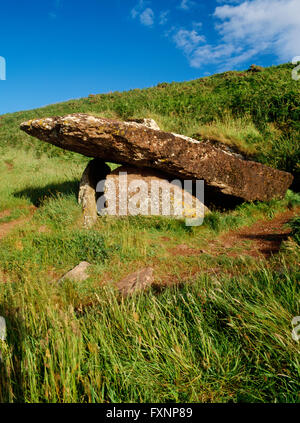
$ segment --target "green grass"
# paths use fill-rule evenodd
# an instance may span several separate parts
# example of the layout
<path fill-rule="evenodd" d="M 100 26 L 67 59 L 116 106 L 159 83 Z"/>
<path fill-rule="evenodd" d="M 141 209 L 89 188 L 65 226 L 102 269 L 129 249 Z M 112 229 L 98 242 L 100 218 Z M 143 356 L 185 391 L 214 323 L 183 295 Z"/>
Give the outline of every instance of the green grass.
<path fill-rule="evenodd" d="M 294 315 L 299 315 L 299 270 L 283 268 L 285 272 L 281 275 L 263 268 L 253 270 L 243 277 L 230 278 L 223 276 L 213 279 L 201 276 L 193 284 L 179 288 L 168 288 L 161 295 L 153 292 L 122 301 L 108 288 L 98 288 L 93 291 L 93 306 L 86 308 L 76 307 L 76 300 L 81 294 L 81 287 L 75 284 L 65 283 L 61 288 L 55 284 L 50 287 L 42 278 L 33 280 L 25 274 L 22 282 L 5 288 L 0 313 L 6 316 L 8 323 L 8 341 L 2 348 L 3 361 L 0 373 L 0 401 L 33 402 L 279 402 L 299 402 L 299 356 L 298 345 L 291 338 L 291 321 Z"/>
<path fill-rule="evenodd" d="M 7 322 L 7 340 L 0 343 L 0 402 L 299 402 L 299 344 L 292 339 L 292 318 L 300 314 L 299 269 L 299 216 L 289 222 L 293 234 L 281 246 L 280 252 L 267 260 L 248 256 L 239 244 L 216 254 L 209 249 L 227 232 L 251 224 L 261 219 L 268 221 L 278 213 L 299 210 L 300 195 L 289 190 L 284 199 L 262 203 L 244 203 L 230 211 L 213 210 L 199 227 L 186 227 L 183 221 L 159 217 L 101 217 L 91 231 L 82 229 L 82 213 L 77 201 L 79 179 L 89 159 L 74 153 L 64 151 L 28 136 L 19 130 L 20 122 L 36 117 L 82 112 L 121 119 L 132 117 L 153 117 L 164 130 L 193 136 L 199 139 L 209 138 L 229 144 L 267 164 L 293 173 L 297 182 L 299 178 L 299 86 L 291 78 L 292 65 L 283 65 L 258 72 L 230 72 L 183 83 L 162 84 L 148 89 L 94 96 L 0 117 L 0 312 Z M 146 266 L 154 266 L 156 283 L 149 292 L 122 300 L 115 289 L 115 284 L 126 275 Z M 84 259 L 90 262 L 89 279 L 78 284 L 69 280 L 57 283 L 63 275 Z M 179 256 L 169 252 L 182 244 L 203 253 Z M 1 239 L 1 229 L 20 218 L 19 223 Z"/>
<path fill-rule="evenodd" d="M 108 252 L 105 246 L 103 238 L 98 231 L 91 231 L 77 230 L 65 232 L 59 231 L 48 234 L 43 233 L 41 234 L 32 233 L 31 237 L 25 237 L 19 236 L 21 248 L 17 249 L 9 238 L 2 242 L 2 250 L 0 254 L 3 270 L 7 270 L 11 271 L 22 268 L 30 261 L 33 266 L 37 265 L 46 267 L 50 265 L 61 265 L 67 262 L 74 266 L 81 261 L 88 261 L 92 263 L 100 263 L 108 257 Z"/>
<path fill-rule="evenodd" d="M 268 261 L 260 262 L 250 257 L 240 256 L 235 259 L 226 255 L 201 254 L 196 256 L 171 257 L 167 249 L 184 243 L 195 248 L 206 248 L 217 236 L 231 229 L 250 224 L 261 218 L 268 220 L 279 212 L 300 206 L 300 196 L 289 190 L 284 200 L 265 203 L 246 203 L 229 212 L 212 212 L 200 227 L 186 227 L 182 221 L 156 217 L 100 218 L 93 230 L 83 230 L 81 211 L 77 203 L 78 178 L 86 163 L 73 160 L 66 168 L 64 159 L 42 155 L 39 159 L 31 152 L 15 154 L 9 174 L 3 162 L 12 157 L 16 150 L 8 148 L 0 166 L 2 211 L 9 206 L 13 212 L 20 207 L 39 206 L 32 217 L 0 240 L 0 281 L 0 315 L 5 316 L 8 335 L 6 342 L 0 342 L 2 357 L 0 368 L 0 402 L 283 402 L 299 402 L 299 346 L 291 337 L 291 319 L 299 313 L 299 246 L 289 240 L 279 255 Z M 154 266 L 159 283 L 147 293 L 121 300 L 113 285 L 127 274 L 147 265 Z M 82 260 L 92 262 L 88 280 L 79 283 L 57 280 Z M 179 276 L 196 266 L 199 274 L 176 286 L 161 288 L 170 273 Z"/>
<path fill-rule="evenodd" d="M 292 236 L 296 242 L 300 245 L 300 217 L 297 217 L 293 219 L 289 222 L 289 225 L 292 229 Z"/>

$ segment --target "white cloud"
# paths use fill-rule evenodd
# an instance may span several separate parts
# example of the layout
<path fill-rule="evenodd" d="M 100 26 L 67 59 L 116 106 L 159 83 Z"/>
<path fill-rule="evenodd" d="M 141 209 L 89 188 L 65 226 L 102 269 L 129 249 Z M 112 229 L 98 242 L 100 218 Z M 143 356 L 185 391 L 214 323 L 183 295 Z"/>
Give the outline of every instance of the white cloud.
<path fill-rule="evenodd" d="M 150 8 L 146 8 L 140 15 L 140 21 L 143 25 L 148 26 L 152 26 L 154 22 L 154 13 L 152 9 Z"/>
<path fill-rule="evenodd" d="M 131 15 L 134 20 L 140 13 L 141 13 L 144 8 L 145 10 L 145 8 L 148 3 L 147 1 L 143 0 L 139 0 L 139 1 L 134 7 L 131 11 Z"/>
<path fill-rule="evenodd" d="M 194 1 L 190 0 L 182 0 L 178 7 L 180 9 L 184 10 L 188 10 L 195 4 Z"/>
<path fill-rule="evenodd" d="M 200 35 L 194 30 L 189 31 L 185 29 L 180 29 L 172 37 L 177 47 L 183 50 L 185 54 L 190 55 L 188 54 L 192 53 L 199 44 L 200 43 L 205 42 L 205 37 L 201 35 Z"/>
<path fill-rule="evenodd" d="M 197 30 L 201 29 L 203 25 L 202 22 L 192 22 L 192 24 L 193 28 Z"/>
<path fill-rule="evenodd" d="M 162 11 L 159 16 L 159 23 L 160 25 L 164 25 L 168 20 L 168 16 L 170 12 L 169 10 L 165 10 L 167 11 Z"/>
<path fill-rule="evenodd" d="M 300 28 L 299 20 L 300 14 L 300 4 L 299 0 L 254 0 L 251 2 L 244 2 L 237 6 L 227 6 L 217 7 L 214 15 L 222 21 L 217 27 L 225 42 L 237 44 L 242 43 L 245 49 L 253 49 L 263 52 L 265 51 L 275 53 L 280 60 L 289 60 L 299 52 Z"/>
<path fill-rule="evenodd" d="M 152 26 L 154 22 L 154 13 L 152 9 L 148 7 L 146 9 L 146 7 L 149 3 L 149 1 L 145 0 L 139 0 L 139 1 L 136 5 L 131 11 L 131 16 L 134 20 L 138 16 L 141 23 L 142 24 L 146 26 Z"/>
<path fill-rule="evenodd" d="M 258 55 L 265 53 L 275 54 L 282 61 L 290 61 L 292 57 L 300 54 L 300 26 L 299 22 L 300 12 L 300 0 L 265 0 L 239 1 L 237 5 L 235 0 L 227 0 L 226 5 L 220 6 L 215 9 L 214 16 L 218 21 L 215 27 L 219 41 L 215 44 L 203 43 L 203 37 L 196 31 L 186 31 L 180 30 L 173 37 L 175 44 L 187 55 L 190 65 L 197 68 L 209 64 L 217 64 L 219 69 L 226 70 L 246 62 Z"/>
<path fill-rule="evenodd" d="M 216 3 L 222 4 L 226 3 L 227 4 L 238 4 L 244 2 L 244 0 L 215 0 L 218 2 Z"/>
<path fill-rule="evenodd" d="M 197 47 L 189 57 L 189 62 L 192 67 L 199 68 L 205 65 L 218 64 L 220 70 L 230 70 L 235 66 L 243 63 L 252 58 L 256 54 L 258 53 L 258 50 L 254 48 L 250 50 L 243 51 L 241 47 L 238 47 L 232 44 L 220 44 L 216 46 L 207 44 Z"/>

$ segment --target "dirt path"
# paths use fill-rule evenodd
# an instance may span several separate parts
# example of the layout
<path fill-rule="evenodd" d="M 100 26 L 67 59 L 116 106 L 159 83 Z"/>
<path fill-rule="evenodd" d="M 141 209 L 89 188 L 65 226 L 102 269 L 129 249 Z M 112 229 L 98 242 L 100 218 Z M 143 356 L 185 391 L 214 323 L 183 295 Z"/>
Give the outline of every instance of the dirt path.
<path fill-rule="evenodd" d="M 291 229 L 285 226 L 292 218 L 298 214 L 300 210 L 289 210 L 279 214 L 270 220 L 260 220 L 249 227 L 244 227 L 235 231 L 231 231 L 223 235 L 219 239 L 220 246 L 224 251 L 234 248 L 241 248 L 241 254 L 249 255 L 253 257 L 263 257 L 267 258 L 274 254 L 278 253 L 282 242 L 286 240 L 291 233 Z M 238 253 L 231 252 L 231 256 L 237 255 Z"/>
<path fill-rule="evenodd" d="M 28 221 L 32 216 L 36 209 L 36 207 L 31 205 L 28 209 L 30 210 L 30 214 L 28 216 L 19 218 L 5 223 L 0 224 L 0 239 L 1 239 L 8 235 L 11 230 L 17 226 L 21 225 Z M 6 217 L 10 215 L 11 211 L 9 210 L 5 210 L 0 213 L 0 218 Z"/>
<path fill-rule="evenodd" d="M 240 228 L 236 230 L 231 230 L 209 241 L 204 249 L 200 249 L 194 248 L 185 244 L 181 244 L 167 250 L 172 257 L 170 261 L 170 266 L 172 266 L 171 262 L 179 257 L 184 257 L 199 256 L 202 254 L 208 254 L 216 257 L 224 254 L 230 257 L 250 256 L 262 260 L 266 260 L 274 254 L 278 253 L 282 242 L 287 239 L 292 230 L 286 226 L 290 219 L 300 214 L 300 207 L 293 210 L 288 210 L 282 213 L 278 214 L 271 220 L 259 220 L 250 226 Z M 170 273 L 166 270 L 158 271 L 162 263 L 153 261 L 152 265 L 157 272 L 160 286 L 170 285 L 191 280 L 191 276 L 196 276 L 201 270 L 196 262 L 191 266 L 184 266 L 176 274 Z M 0 224 L 0 239 L 8 235 L 12 229 L 29 221 L 37 208 L 31 205 L 29 208 L 30 212 L 28 216 L 19 218 L 9 222 Z M 230 269 L 225 270 L 218 266 L 210 269 L 203 269 L 204 272 L 211 274 L 217 274 L 221 271 L 230 272 Z M 0 213 L 1 218 L 9 216 L 11 211 L 5 210 Z M 170 242 L 170 238 L 162 237 L 161 242 Z M 41 231 L 46 230 L 42 226 Z"/>
<path fill-rule="evenodd" d="M 203 253 L 210 254 L 215 256 L 225 254 L 231 257 L 236 257 L 242 255 L 248 255 L 254 257 L 267 258 L 279 251 L 282 242 L 287 239 L 291 232 L 290 228 L 285 226 L 289 221 L 293 217 L 300 213 L 300 209 L 298 208 L 295 210 L 291 210 L 278 214 L 272 220 L 260 220 L 249 226 L 240 228 L 236 230 L 231 230 L 209 242 L 205 250 L 195 249 L 184 244 L 179 245 L 167 251 L 173 256 L 194 256 Z"/>
<path fill-rule="evenodd" d="M 234 258 L 245 256 L 253 257 L 259 260 L 266 260 L 274 254 L 279 252 L 282 242 L 286 240 L 292 231 L 286 224 L 294 217 L 300 214 L 300 207 L 293 210 L 289 210 L 278 214 L 271 220 L 259 220 L 250 226 L 242 227 L 236 230 L 231 230 L 223 234 L 208 242 L 204 249 L 199 249 L 183 244 L 181 244 L 169 249 L 168 252 L 173 258 L 199 256 L 202 254 L 208 254 L 215 257 L 223 255 Z M 162 285 L 167 285 L 179 283 L 189 280 L 199 274 L 199 265 L 195 264 L 187 269 L 180 271 L 176 274 L 167 274 L 161 278 Z M 219 266 L 209 269 L 202 269 L 205 273 L 214 275 L 221 272 L 231 274 L 231 270 Z"/>
<path fill-rule="evenodd" d="M 9 210 L 5 210 L 1 212 L 0 213 L 0 219 L 4 218 L 10 215 L 11 213 L 11 211 Z"/>

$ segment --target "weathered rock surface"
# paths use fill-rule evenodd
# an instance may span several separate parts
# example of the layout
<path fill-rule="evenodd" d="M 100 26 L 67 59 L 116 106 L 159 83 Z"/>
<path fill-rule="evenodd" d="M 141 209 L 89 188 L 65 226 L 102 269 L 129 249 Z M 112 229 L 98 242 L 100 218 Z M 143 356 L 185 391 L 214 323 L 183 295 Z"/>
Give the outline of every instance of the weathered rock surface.
<path fill-rule="evenodd" d="M 201 201 L 201 192 L 198 193 L 198 198 L 188 191 L 189 187 L 184 190 L 184 185 L 181 181 L 177 180 L 178 185 L 167 175 L 159 171 L 146 168 L 142 169 L 126 166 L 122 166 L 107 175 L 104 187 L 104 195 L 101 206 L 98 199 L 98 212 L 103 215 L 105 214 L 118 216 L 127 215 L 137 215 L 150 216 L 157 215 L 191 219 L 200 218 L 204 218 L 204 214 L 210 212 Z"/>
<path fill-rule="evenodd" d="M 89 263 L 84 261 L 80 263 L 75 267 L 64 275 L 59 281 L 60 282 L 64 281 L 66 279 L 72 280 L 78 282 L 80 282 L 86 280 L 89 276 L 87 272 L 87 269 L 92 265 Z"/>
<path fill-rule="evenodd" d="M 121 164 L 127 164 L 137 167 L 144 167 L 153 168 L 182 179 L 205 180 L 206 186 L 212 187 L 223 194 L 237 197 L 247 201 L 261 200 L 266 201 L 275 197 L 280 198 L 284 196 L 286 191 L 293 181 L 293 176 L 289 173 L 277 170 L 253 161 L 243 160 L 235 155 L 211 145 L 194 140 L 190 138 L 149 128 L 142 124 L 131 122 L 123 122 L 91 116 L 84 114 L 74 114 L 61 117 L 55 117 L 33 120 L 22 123 L 20 127 L 28 134 L 67 150 L 75 151 L 84 155 Z"/>
<path fill-rule="evenodd" d="M 144 125 L 145 126 L 152 129 L 156 130 L 160 130 L 160 128 L 157 123 L 153 119 L 149 118 L 143 118 L 139 119 L 130 119 L 126 121 L 129 122 L 133 122 Z"/>
<path fill-rule="evenodd" d="M 148 267 L 140 270 L 129 275 L 120 281 L 116 286 L 117 288 L 123 296 L 131 295 L 135 292 L 139 292 L 144 290 L 152 285 L 154 281 L 153 271 L 154 271 L 152 267 Z"/>
<path fill-rule="evenodd" d="M 109 165 L 106 165 L 104 161 L 100 159 L 94 159 L 88 163 L 87 167 L 83 173 L 80 183 L 78 198 L 78 203 L 82 205 L 84 222 L 84 226 L 88 228 L 93 226 L 97 219 L 96 194 L 96 185 L 100 180 L 105 178 L 110 171 Z"/>

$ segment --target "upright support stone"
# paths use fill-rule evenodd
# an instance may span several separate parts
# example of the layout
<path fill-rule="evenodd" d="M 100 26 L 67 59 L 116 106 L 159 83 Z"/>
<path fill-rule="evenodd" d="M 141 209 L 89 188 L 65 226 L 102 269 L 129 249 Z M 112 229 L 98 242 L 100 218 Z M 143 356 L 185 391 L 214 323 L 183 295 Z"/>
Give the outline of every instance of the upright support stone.
<path fill-rule="evenodd" d="M 84 227 L 88 228 L 92 227 L 95 223 L 97 219 L 96 192 L 96 186 L 99 181 L 106 178 L 106 177 L 110 172 L 110 168 L 103 160 L 99 159 L 95 159 L 90 161 L 83 173 L 80 183 L 79 190 L 78 198 L 78 202 L 82 207 L 83 211 Z"/>

